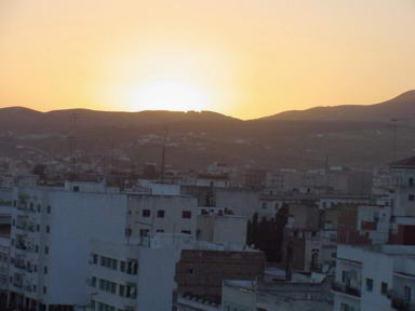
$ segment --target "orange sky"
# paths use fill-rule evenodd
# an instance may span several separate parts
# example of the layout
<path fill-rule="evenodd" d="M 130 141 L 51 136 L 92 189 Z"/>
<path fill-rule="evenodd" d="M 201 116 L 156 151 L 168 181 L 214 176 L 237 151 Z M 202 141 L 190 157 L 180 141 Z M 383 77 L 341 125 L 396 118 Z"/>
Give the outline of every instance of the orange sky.
<path fill-rule="evenodd" d="M 111 0 L 1 0 L 0 5 L 0 106 L 25 106 L 40 110 L 80 107 L 109 110 L 178 109 L 209 109 L 243 118 L 252 118 L 292 109 L 302 109 L 317 105 L 357 104 L 378 102 L 415 87 L 415 0 L 409 0 L 179 0 Z"/>

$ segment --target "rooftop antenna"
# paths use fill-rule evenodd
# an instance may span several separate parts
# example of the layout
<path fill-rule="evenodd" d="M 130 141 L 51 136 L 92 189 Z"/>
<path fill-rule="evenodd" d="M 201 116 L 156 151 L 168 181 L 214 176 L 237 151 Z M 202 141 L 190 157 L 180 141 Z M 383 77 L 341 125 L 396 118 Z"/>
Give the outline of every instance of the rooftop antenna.
<path fill-rule="evenodd" d="M 396 161 L 397 159 L 397 149 L 398 127 L 398 122 L 402 120 L 394 118 L 393 118 L 391 120 L 392 124 L 393 138 L 392 144 L 393 156 L 393 161 Z"/>
<path fill-rule="evenodd" d="M 162 146 L 161 163 L 161 170 L 160 177 L 160 181 L 163 185 L 164 182 L 165 166 L 165 165 L 166 143 L 168 135 L 168 129 L 169 128 L 165 127 L 164 132 L 164 134 Z"/>
<path fill-rule="evenodd" d="M 324 175 L 325 181 L 325 190 L 327 193 L 329 186 L 329 158 L 328 154 L 326 154 L 325 159 L 325 173 L 324 171 L 325 177 Z"/>
<path fill-rule="evenodd" d="M 70 151 L 71 171 L 72 179 L 75 175 L 76 171 L 76 161 L 75 156 L 76 138 L 75 134 L 76 126 L 78 119 L 79 116 L 77 112 L 73 111 L 71 115 L 71 128 L 69 136 Z"/>
<path fill-rule="evenodd" d="M 115 148 L 114 141 L 113 132 L 114 134 L 114 126 L 111 127 L 111 132 L 109 136 L 109 144 L 110 142 L 109 149 L 109 159 L 107 164 L 107 168 L 105 174 L 107 175 L 104 177 L 108 178 L 108 176 L 111 176 L 112 172 L 113 171 L 114 171 L 115 164 L 115 160 L 114 149 Z"/>

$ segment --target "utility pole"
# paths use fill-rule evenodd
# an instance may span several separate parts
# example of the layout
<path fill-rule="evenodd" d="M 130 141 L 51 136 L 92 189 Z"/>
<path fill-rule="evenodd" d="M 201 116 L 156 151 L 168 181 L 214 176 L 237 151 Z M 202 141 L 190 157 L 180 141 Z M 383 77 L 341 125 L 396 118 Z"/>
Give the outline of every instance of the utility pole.
<path fill-rule="evenodd" d="M 166 126 L 165 130 L 162 145 L 161 162 L 160 180 L 160 181 L 163 185 L 164 181 L 165 165 L 166 147 L 166 143 L 168 135 L 168 129 Z"/>
<path fill-rule="evenodd" d="M 76 112 L 72 112 L 71 119 L 71 128 L 69 136 L 70 153 L 71 169 L 71 177 L 73 178 L 75 177 L 76 165 L 75 153 L 76 141 L 75 130 L 76 132 L 76 125 L 78 118 L 78 113 Z"/>
<path fill-rule="evenodd" d="M 397 151 L 398 127 L 398 122 L 402 120 L 394 118 L 392 120 L 391 118 L 392 126 L 392 130 L 393 138 L 392 145 L 393 157 L 393 161 L 396 161 L 397 159 Z"/>

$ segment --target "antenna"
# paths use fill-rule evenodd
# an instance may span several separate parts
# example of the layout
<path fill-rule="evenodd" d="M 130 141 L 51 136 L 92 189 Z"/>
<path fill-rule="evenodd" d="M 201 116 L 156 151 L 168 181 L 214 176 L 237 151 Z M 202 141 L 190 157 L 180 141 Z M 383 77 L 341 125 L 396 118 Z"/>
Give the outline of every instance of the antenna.
<path fill-rule="evenodd" d="M 160 181 L 163 185 L 164 181 L 165 166 L 165 162 L 166 144 L 166 143 L 168 135 L 168 129 L 166 126 L 164 130 L 165 131 L 164 134 L 162 146 L 161 162 L 161 166 Z"/>
<path fill-rule="evenodd" d="M 391 119 L 392 124 L 393 138 L 392 144 L 393 156 L 393 161 L 396 161 L 397 159 L 397 139 L 398 123 L 400 120 L 401 119 L 397 119 L 393 118 L 394 119 Z"/>
<path fill-rule="evenodd" d="M 329 186 L 329 169 L 330 171 L 329 162 L 329 157 L 327 153 L 326 152 L 325 161 L 325 167 L 324 171 L 325 177 L 324 175 L 325 181 L 325 191 L 328 192 Z"/>
<path fill-rule="evenodd" d="M 72 179 L 75 175 L 76 167 L 75 151 L 76 143 L 76 138 L 75 133 L 76 125 L 79 116 L 77 112 L 73 111 L 71 115 L 71 127 L 69 137 L 70 152 L 71 164 L 71 171 Z"/>

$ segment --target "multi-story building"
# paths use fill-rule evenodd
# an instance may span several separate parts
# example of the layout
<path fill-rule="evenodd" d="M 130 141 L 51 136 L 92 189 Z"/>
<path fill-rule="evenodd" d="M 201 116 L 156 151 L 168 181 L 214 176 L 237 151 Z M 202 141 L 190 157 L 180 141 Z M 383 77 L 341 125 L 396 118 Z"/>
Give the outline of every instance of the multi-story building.
<path fill-rule="evenodd" d="M 21 308 L 33 308 L 41 310 L 71 310 L 76 306 L 83 306 L 88 304 L 90 300 L 86 278 L 88 274 L 88 261 L 90 254 L 90 240 L 101 240 L 110 243 L 138 242 L 157 232 L 175 233 L 179 232 L 192 236 L 196 236 L 196 220 L 198 212 L 196 199 L 180 195 L 158 195 L 122 192 L 115 188 L 106 187 L 105 183 L 82 183 L 70 182 L 63 187 L 19 187 L 15 189 L 13 201 L 10 257 L 11 261 L 9 273 L 9 305 Z"/>
<path fill-rule="evenodd" d="M 132 239 L 136 239 L 140 237 L 151 236 L 157 233 L 172 233 L 170 234 L 183 233 L 196 237 L 197 215 L 201 213 L 197 205 L 197 200 L 192 197 L 184 195 L 168 195 L 128 194 L 128 234 Z"/>
<path fill-rule="evenodd" d="M 69 189 L 44 187 L 16 188 L 13 202 L 14 206 L 11 235 L 11 250 L 10 283 L 9 304 L 18 308 L 31 308 L 41 310 L 70 310 L 76 305 L 82 305 L 88 302 L 86 280 L 89 252 L 89 241 L 94 238 L 105 238 L 109 241 L 118 241 L 124 238 L 127 225 L 127 196 L 119 193 L 110 193 L 102 191 L 99 184 L 95 189 L 91 183 L 86 190 L 80 191 L 83 185 L 79 185 Z"/>
<path fill-rule="evenodd" d="M 180 251 L 184 244 L 183 238 L 192 240 L 191 236 L 183 235 L 157 235 L 151 238 L 144 239 L 139 243 L 113 243 L 105 241 L 93 240 L 91 244 L 91 250 L 89 262 L 89 270 L 88 283 L 90 287 L 90 306 L 92 310 L 106 310 L 111 311 L 128 310 L 172 310 L 175 286 L 174 278 L 176 264 L 180 256 Z"/>
<path fill-rule="evenodd" d="M 7 307 L 7 297 L 9 286 L 9 276 L 10 254 L 10 238 L 11 216 L 11 203 L 9 199 L 9 193 L 3 189 L 0 195 L 1 200 L 0 207 L 0 310 Z"/>
<path fill-rule="evenodd" d="M 199 302 L 208 301 L 220 304 L 221 285 L 224 278 L 242 278 L 253 279 L 262 273 L 264 267 L 263 254 L 257 251 L 239 246 L 197 241 L 187 234 L 155 234 L 157 235 L 140 240 L 140 243 L 112 243 L 96 240 L 92 241 L 89 264 L 90 306 L 93 310 L 107 310 L 111 311 L 126 310 L 153 310 L 157 311 L 172 310 L 174 305 L 183 311 L 183 299 L 191 297 L 198 297 Z"/>
<path fill-rule="evenodd" d="M 2 308 L 6 308 L 7 297 L 9 282 L 9 271 L 10 255 L 9 257 L 10 249 L 10 238 L 8 235 L 4 235 L 0 234 L 0 311 Z"/>
<path fill-rule="evenodd" d="M 335 295 L 334 311 L 357 310 L 363 311 L 376 310 L 412 310 L 415 306 L 414 302 L 415 280 L 415 246 L 391 245 L 385 245 L 361 247 L 345 245 L 339 245 L 337 252 L 337 261 L 335 281 L 333 284 L 333 291 Z"/>

